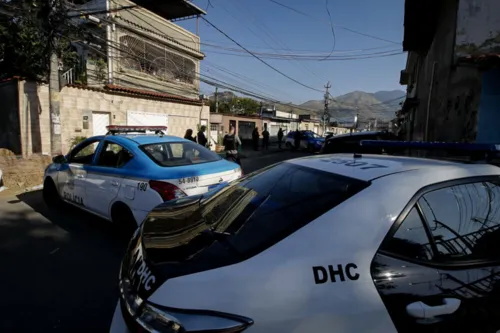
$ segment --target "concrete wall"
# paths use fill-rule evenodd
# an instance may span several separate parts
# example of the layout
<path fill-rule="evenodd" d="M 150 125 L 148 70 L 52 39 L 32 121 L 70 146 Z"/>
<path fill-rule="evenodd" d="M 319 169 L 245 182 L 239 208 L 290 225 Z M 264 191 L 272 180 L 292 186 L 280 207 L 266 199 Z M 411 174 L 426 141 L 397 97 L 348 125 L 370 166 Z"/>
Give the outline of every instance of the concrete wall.
<path fill-rule="evenodd" d="M 20 122 L 18 110 L 18 97 L 17 99 L 18 84 L 17 80 L 12 80 L 0 84 L 0 99 L 2 102 L 0 113 L 0 148 L 4 148 L 9 150 L 18 155 L 22 153 L 20 130 Z"/>
<path fill-rule="evenodd" d="M 456 34 L 456 43 L 455 52 L 458 57 L 472 54 L 483 53 L 496 53 L 500 52 L 500 1 L 496 0 L 459 0 L 459 4 L 457 17 Z"/>
<path fill-rule="evenodd" d="M 111 124 L 118 125 L 127 125 L 127 111 L 139 111 L 151 113 L 168 114 L 168 134 L 183 137 L 185 132 L 189 127 L 196 131 L 200 118 L 207 121 L 209 117 L 209 106 L 190 105 L 132 97 L 127 97 L 83 89 L 66 87 L 60 92 L 61 104 L 62 144 L 62 152 L 66 153 L 70 148 L 70 139 L 76 136 L 84 136 L 88 137 L 93 135 L 92 118 L 92 112 L 106 112 L 110 114 Z M 28 152 L 35 152 L 50 153 L 50 126 L 48 92 L 48 86 L 21 81 L 19 96 L 23 96 L 23 102 L 19 108 L 21 116 L 21 133 L 25 133 L 22 144 L 24 150 Z M 84 128 L 83 121 L 84 116 L 88 116 L 89 124 L 88 129 Z M 27 113 L 22 110 L 30 110 L 28 122 L 23 115 Z M 38 110 L 36 118 L 32 110 Z"/>
<path fill-rule="evenodd" d="M 417 82 L 417 98 L 421 101 L 416 109 L 412 124 L 413 130 L 411 140 L 425 140 L 427 110 L 429 109 L 428 141 L 474 141 L 476 134 L 476 125 L 477 111 L 481 86 L 481 74 L 476 68 L 454 67 L 455 53 L 455 28 L 457 21 L 457 10 L 458 4 L 453 0 L 444 0 L 440 9 L 440 18 L 434 40 L 427 54 L 420 57 Z M 433 66 L 435 70 L 433 77 Z"/>

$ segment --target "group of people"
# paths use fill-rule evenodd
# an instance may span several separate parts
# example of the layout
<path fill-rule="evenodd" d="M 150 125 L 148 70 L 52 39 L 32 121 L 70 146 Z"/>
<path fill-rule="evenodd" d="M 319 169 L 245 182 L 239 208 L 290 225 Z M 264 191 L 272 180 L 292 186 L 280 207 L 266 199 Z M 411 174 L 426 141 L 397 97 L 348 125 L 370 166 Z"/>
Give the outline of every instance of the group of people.
<path fill-rule="evenodd" d="M 269 149 L 270 139 L 270 134 L 267 129 L 267 127 L 264 127 L 264 129 L 262 133 L 262 149 L 266 150 Z M 254 150 L 258 150 L 260 133 L 259 135 L 258 127 L 255 127 L 252 133 L 253 148 Z M 282 128 L 279 128 L 279 130 L 277 134 L 279 148 L 281 148 L 281 146 L 284 134 Z"/>
<path fill-rule="evenodd" d="M 241 144 L 241 141 L 237 135 L 236 136 L 235 128 L 231 126 L 228 133 L 224 136 L 223 140 L 223 144 L 226 155 L 226 159 L 233 161 L 240 165 L 240 158 L 238 153 L 238 149 Z M 193 129 L 188 129 L 186 130 L 184 138 L 191 141 L 196 142 L 204 147 L 208 147 L 208 140 L 205 134 L 206 126 L 201 126 L 195 138 L 193 135 Z"/>
<path fill-rule="evenodd" d="M 207 126 L 201 126 L 200 129 L 197 134 L 196 139 L 193 135 L 193 130 L 191 129 L 187 129 L 185 133 L 184 139 L 190 140 L 191 141 L 196 142 L 205 147 L 207 147 L 208 141 L 208 140 L 205 135 L 206 127 Z"/>

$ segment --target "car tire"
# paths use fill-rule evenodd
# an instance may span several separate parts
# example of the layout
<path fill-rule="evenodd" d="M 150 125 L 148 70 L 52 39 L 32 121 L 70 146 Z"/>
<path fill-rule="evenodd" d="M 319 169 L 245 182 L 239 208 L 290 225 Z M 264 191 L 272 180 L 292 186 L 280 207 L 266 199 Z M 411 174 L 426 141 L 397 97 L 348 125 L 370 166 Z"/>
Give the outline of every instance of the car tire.
<path fill-rule="evenodd" d="M 292 146 L 290 142 L 286 142 L 285 144 L 285 148 L 291 150 L 292 150 Z"/>
<path fill-rule="evenodd" d="M 116 202 L 112 207 L 111 214 L 111 218 L 113 223 L 118 230 L 119 235 L 127 239 L 131 237 L 134 232 L 137 228 L 137 224 L 134 217 L 132 212 L 129 207 L 125 204 L 121 202 Z"/>
<path fill-rule="evenodd" d="M 314 153 L 315 152 L 314 145 L 312 144 L 308 144 L 308 150 L 310 153 Z"/>
<path fill-rule="evenodd" d="M 44 202 L 48 208 L 60 208 L 63 206 L 64 202 L 60 196 L 55 185 L 55 184 L 51 178 L 46 178 L 46 180 L 44 181 L 42 193 Z"/>

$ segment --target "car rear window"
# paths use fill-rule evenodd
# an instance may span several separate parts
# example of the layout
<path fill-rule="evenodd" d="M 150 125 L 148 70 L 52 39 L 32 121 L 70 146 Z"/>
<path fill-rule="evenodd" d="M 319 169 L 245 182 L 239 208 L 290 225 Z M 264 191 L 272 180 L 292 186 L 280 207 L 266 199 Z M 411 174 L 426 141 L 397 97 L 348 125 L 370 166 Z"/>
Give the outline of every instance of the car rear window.
<path fill-rule="evenodd" d="M 166 142 L 150 144 L 140 146 L 141 150 L 143 150 L 149 158 L 159 165 L 166 167 L 182 166 L 198 164 L 217 161 L 222 158 L 217 154 L 194 142 L 187 141 L 185 142 Z"/>
<path fill-rule="evenodd" d="M 238 252 L 246 257 L 250 257 L 266 249 L 309 223 L 357 193 L 367 187 L 370 183 L 330 173 L 284 162 L 248 176 L 225 188 L 214 195 L 202 201 L 202 214 L 207 224 L 211 225 L 219 231 L 231 234 L 227 239 Z"/>

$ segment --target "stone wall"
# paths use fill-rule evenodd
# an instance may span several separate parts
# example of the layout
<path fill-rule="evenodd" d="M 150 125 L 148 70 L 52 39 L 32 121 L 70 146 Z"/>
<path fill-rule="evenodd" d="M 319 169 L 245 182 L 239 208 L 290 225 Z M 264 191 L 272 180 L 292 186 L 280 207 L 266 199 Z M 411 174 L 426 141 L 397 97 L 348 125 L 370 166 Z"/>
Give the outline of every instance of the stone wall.
<path fill-rule="evenodd" d="M 200 119 L 209 120 L 209 107 L 176 103 L 133 97 L 123 96 L 100 91 L 70 87 L 64 87 L 60 94 L 60 103 L 62 139 L 62 153 L 67 153 L 70 148 L 70 142 L 73 137 L 78 136 L 88 137 L 93 135 L 92 112 L 104 112 L 110 114 L 110 124 L 117 125 L 127 125 L 127 111 L 138 111 L 152 113 L 159 113 L 168 115 L 168 134 L 183 137 L 186 129 L 192 128 L 195 132 Z M 23 149 L 27 154 L 36 153 L 43 153 L 48 154 L 50 150 L 50 127 L 48 86 L 22 81 L 20 87 L 20 94 L 23 98 L 23 102 L 20 107 L 22 142 Z M 84 127 L 84 117 L 88 117 L 88 126 Z"/>

